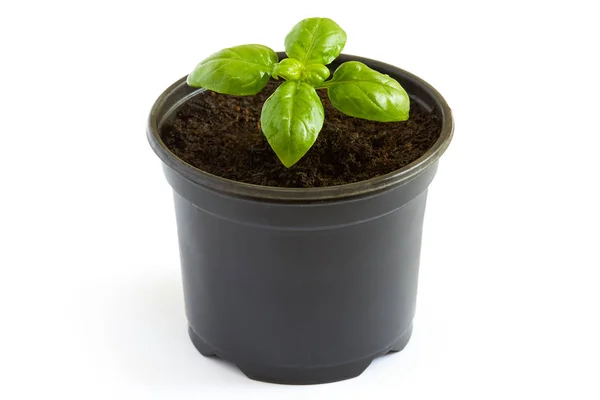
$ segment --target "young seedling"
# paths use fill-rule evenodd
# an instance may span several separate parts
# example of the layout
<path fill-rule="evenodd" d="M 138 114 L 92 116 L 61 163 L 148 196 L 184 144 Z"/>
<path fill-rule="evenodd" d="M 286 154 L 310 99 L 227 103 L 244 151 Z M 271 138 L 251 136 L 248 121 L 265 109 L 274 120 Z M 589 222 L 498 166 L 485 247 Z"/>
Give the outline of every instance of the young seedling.
<path fill-rule="evenodd" d="M 208 89 L 219 93 L 233 95 L 254 95 L 265 87 L 270 77 L 285 80 L 265 102 L 261 114 L 261 128 L 271 147 L 285 167 L 291 167 L 303 157 L 315 142 L 324 122 L 324 109 L 315 89 L 326 88 L 330 101 L 335 108 L 349 116 L 383 122 L 408 120 L 410 102 L 407 93 L 395 79 L 378 72 L 359 62 L 351 61 L 340 64 L 329 81 L 330 71 L 326 66 L 339 56 L 346 44 L 346 33 L 333 20 L 326 18 L 308 18 L 296 24 L 285 38 L 285 50 L 288 57 L 280 62 L 276 53 L 266 46 L 254 44 L 237 46 L 219 51 L 202 61 L 187 78 L 188 86 Z"/>

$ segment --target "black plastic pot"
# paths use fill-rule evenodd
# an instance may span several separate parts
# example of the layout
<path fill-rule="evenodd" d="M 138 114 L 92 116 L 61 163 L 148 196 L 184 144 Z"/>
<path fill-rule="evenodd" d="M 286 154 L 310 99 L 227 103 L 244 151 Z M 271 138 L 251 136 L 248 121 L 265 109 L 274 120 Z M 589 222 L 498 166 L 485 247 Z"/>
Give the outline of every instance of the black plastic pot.
<path fill-rule="evenodd" d="M 188 87 L 183 77 L 158 98 L 151 111 L 147 133 L 151 146 L 163 162 L 165 175 L 174 192 L 186 310 L 192 342 L 204 356 L 216 355 L 233 362 L 250 378 L 278 383 L 299 384 L 325 383 L 356 377 L 364 371 L 375 357 L 389 352 L 402 350 L 410 339 L 415 309 L 422 229 L 428 186 L 435 175 L 439 159 L 451 140 L 453 123 L 450 109 L 438 92 L 418 77 L 390 65 L 354 56 L 342 55 L 333 63 L 334 67 L 345 61 L 358 60 L 397 79 L 411 96 L 440 115 L 441 137 L 424 156 L 401 170 L 362 182 L 326 188 L 300 189 L 265 187 L 231 181 L 205 173 L 176 158 L 166 147 L 159 137 L 160 125 L 180 105 L 200 90 Z"/>

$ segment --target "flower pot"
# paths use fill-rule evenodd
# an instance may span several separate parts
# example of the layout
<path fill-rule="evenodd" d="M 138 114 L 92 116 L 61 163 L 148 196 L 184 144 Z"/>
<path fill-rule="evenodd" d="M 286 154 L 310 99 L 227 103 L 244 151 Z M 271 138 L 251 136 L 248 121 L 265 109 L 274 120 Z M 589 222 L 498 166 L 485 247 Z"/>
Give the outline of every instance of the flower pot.
<path fill-rule="evenodd" d="M 161 124 L 175 109 L 199 90 L 187 86 L 183 77 L 158 98 L 151 111 L 147 133 L 151 146 L 163 162 L 165 175 L 174 192 L 186 312 L 192 342 L 204 356 L 214 355 L 233 362 L 250 378 L 277 383 L 300 384 L 324 383 L 356 377 L 379 355 L 404 349 L 411 335 L 415 310 L 422 229 L 428 187 L 436 172 L 439 158 L 449 144 L 453 130 L 451 111 L 439 93 L 420 78 L 390 65 L 354 56 L 342 55 L 331 66 L 355 59 L 398 80 L 412 97 L 429 109 L 435 109 L 442 125 L 440 138 L 422 157 L 404 168 L 386 175 L 347 185 L 306 189 L 266 187 L 231 181 L 205 173 L 176 158 L 160 139 Z"/>

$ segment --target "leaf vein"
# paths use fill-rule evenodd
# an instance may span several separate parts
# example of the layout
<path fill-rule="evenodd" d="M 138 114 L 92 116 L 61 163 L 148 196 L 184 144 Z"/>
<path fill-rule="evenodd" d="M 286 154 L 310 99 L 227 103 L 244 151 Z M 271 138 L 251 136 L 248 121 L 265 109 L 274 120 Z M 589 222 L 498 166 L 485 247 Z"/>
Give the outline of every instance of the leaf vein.
<path fill-rule="evenodd" d="M 321 29 L 321 21 L 322 23 L 321 19 L 317 20 L 317 28 L 315 33 L 312 38 L 310 46 L 303 59 L 303 63 L 306 64 L 307 59 L 308 59 L 314 49 L 315 45 L 317 41 L 317 38 L 319 38 L 319 33 Z"/>
<path fill-rule="evenodd" d="M 250 61 L 246 59 L 240 58 L 230 58 L 232 57 L 223 58 L 219 58 L 206 61 L 203 65 L 207 65 L 211 63 L 216 62 L 223 61 L 242 62 L 255 65 L 264 68 L 269 68 L 269 65 L 265 64 L 262 64 L 254 61 Z"/>

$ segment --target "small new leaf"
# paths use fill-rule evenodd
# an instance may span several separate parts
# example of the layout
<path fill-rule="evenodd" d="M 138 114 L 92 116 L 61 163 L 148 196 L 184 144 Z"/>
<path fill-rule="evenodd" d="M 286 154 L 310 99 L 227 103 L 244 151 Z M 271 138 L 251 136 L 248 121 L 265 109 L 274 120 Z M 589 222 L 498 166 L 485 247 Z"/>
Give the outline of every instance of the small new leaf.
<path fill-rule="evenodd" d="M 301 62 L 295 59 L 291 58 L 287 58 L 276 64 L 273 70 L 272 76 L 277 80 L 280 76 L 286 80 L 300 80 L 304 67 Z"/>
<path fill-rule="evenodd" d="M 300 160 L 313 145 L 323 125 L 324 119 L 324 111 L 323 106 L 314 88 L 305 82 L 293 81 L 287 81 L 280 85 L 277 89 L 265 102 L 262 109 L 261 120 L 262 129 L 271 147 L 285 167 L 290 167 Z"/>
<path fill-rule="evenodd" d="M 330 63 L 339 56 L 345 45 L 346 41 L 346 34 L 339 25 L 332 20 L 327 18 L 309 18 L 301 21 L 293 27 L 285 39 L 285 50 L 288 57 L 300 60 L 304 65 L 317 64 L 322 64 L 326 65 Z"/>
<path fill-rule="evenodd" d="M 383 122 L 402 121 L 409 119 L 410 101 L 408 95 L 398 82 L 389 76 L 380 73 L 359 62 L 351 61 L 339 66 L 330 81 L 325 82 L 320 86 L 328 88 L 328 95 L 333 106 L 343 113 L 354 117 Z"/>
<path fill-rule="evenodd" d="M 224 94 L 237 95 L 253 95 L 259 92 L 266 86 L 273 68 L 278 60 L 277 53 L 265 46 L 254 44 L 250 45 L 243 45 L 225 49 L 214 54 L 202 61 L 187 78 L 188 85 L 192 87 L 200 87 Z"/>
<path fill-rule="evenodd" d="M 302 72 L 302 76 L 301 79 L 314 86 L 318 86 L 327 79 L 330 75 L 330 71 L 325 65 L 319 64 L 313 64 L 306 66 Z"/>

